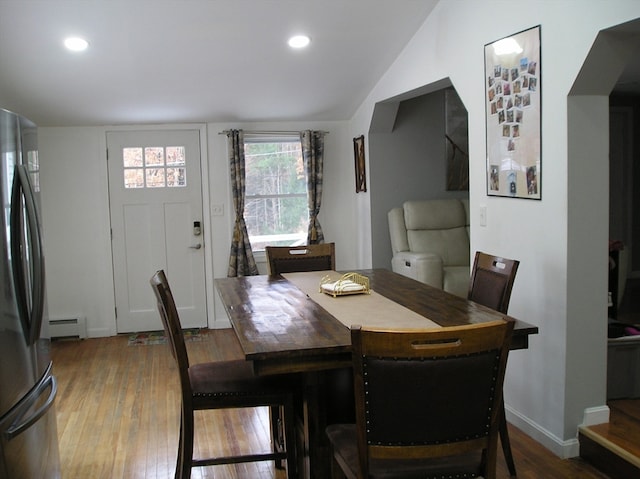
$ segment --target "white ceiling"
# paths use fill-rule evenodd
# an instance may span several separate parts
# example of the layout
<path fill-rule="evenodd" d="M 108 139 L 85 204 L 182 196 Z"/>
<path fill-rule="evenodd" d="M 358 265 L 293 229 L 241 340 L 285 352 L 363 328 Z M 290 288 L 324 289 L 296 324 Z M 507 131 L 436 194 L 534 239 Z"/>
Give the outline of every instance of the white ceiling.
<path fill-rule="evenodd" d="M 27 116 L 41 126 L 59 126 L 238 121 L 348 120 L 430 13 L 439 0 L 0 0 L 0 106 Z M 87 52 L 72 54 L 61 45 L 65 35 L 82 35 L 91 43 Z M 302 32 L 312 36 L 311 46 L 304 51 L 293 51 L 285 44 L 290 35 Z"/>

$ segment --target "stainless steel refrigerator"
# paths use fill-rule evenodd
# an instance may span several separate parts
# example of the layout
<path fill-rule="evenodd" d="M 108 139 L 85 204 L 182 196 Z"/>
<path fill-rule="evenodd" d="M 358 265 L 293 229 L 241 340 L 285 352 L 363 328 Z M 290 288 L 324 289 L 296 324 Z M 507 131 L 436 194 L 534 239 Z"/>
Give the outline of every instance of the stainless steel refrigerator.
<path fill-rule="evenodd" d="M 2 257 L 0 268 L 0 479 L 47 479 L 60 477 L 60 465 L 54 402 L 57 390 L 56 380 L 52 373 L 50 353 L 50 340 L 47 335 L 44 263 L 39 212 L 39 163 L 37 147 L 37 128 L 32 122 L 5 110 L 0 110 L 0 188 L 3 210 L 0 246 Z"/>

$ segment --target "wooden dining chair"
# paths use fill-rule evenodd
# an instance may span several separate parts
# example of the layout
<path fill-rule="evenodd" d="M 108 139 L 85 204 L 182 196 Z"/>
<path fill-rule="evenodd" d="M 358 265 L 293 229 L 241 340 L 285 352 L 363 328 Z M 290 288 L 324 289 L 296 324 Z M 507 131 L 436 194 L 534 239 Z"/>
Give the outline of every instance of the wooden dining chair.
<path fill-rule="evenodd" d="M 474 263 L 471 273 L 468 295 L 468 299 L 507 315 L 512 288 L 520 261 L 490 255 L 482 252 L 476 252 Z M 509 438 L 504 403 L 500 407 L 501 418 L 500 423 L 500 434 L 502 447 L 510 474 L 513 478 L 517 475 Z"/>
<path fill-rule="evenodd" d="M 471 273 L 468 294 L 467 298 L 502 313 L 507 314 L 512 289 L 519 264 L 519 261 L 490 255 L 482 252 L 476 252 L 474 263 Z"/>
<path fill-rule="evenodd" d="M 319 244 L 296 246 L 266 246 L 266 253 L 269 271 L 270 276 L 282 273 L 331 270 L 335 270 L 335 243 L 323 243 Z"/>
<path fill-rule="evenodd" d="M 514 324 L 510 319 L 464 326 L 400 331 L 362 329 L 359 325 L 351 328 L 356 404 L 356 424 L 332 424 L 326 430 L 331 449 L 333 478 L 361 479 L 366 478 L 469 478 L 481 476 L 487 479 L 495 479 L 498 436 L 499 406 L 510 341 Z"/>
<path fill-rule="evenodd" d="M 181 421 L 178 456 L 175 475 L 176 479 L 190 479 L 192 467 L 273 460 L 277 461 L 286 460 L 287 468 L 287 478 L 292 479 L 297 477 L 295 452 L 294 401 L 290 378 L 285 375 L 259 377 L 254 375 L 251 362 L 243 360 L 226 360 L 190 365 L 176 306 L 164 271 L 160 270 L 151 277 L 151 284 L 157 298 L 159 311 L 173 354 L 178 366 L 182 396 Z M 285 451 L 277 451 L 273 442 L 271 452 L 266 453 L 197 459 L 193 459 L 194 433 L 194 411 L 219 409 L 261 407 L 282 407 L 284 411 L 284 419 Z"/>
<path fill-rule="evenodd" d="M 266 246 L 265 250 L 267 259 L 269 274 L 274 275 L 282 273 L 302 272 L 332 270 L 335 270 L 335 243 L 329 243 L 295 246 Z M 282 425 L 282 421 L 279 408 L 271 408 L 271 426 L 273 436 L 277 438 L 278 447 L 283 448 Z"/>

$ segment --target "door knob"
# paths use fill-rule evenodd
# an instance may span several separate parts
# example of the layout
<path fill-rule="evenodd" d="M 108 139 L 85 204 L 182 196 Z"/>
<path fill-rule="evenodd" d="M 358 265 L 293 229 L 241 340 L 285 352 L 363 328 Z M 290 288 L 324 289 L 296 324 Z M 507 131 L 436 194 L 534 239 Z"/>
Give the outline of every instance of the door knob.
<path fill-rule="evenodd" d="M 189 248 L 198 250 L 201 249 L 202 245 L 199 243 L 197 244 L 189 247 Z"/>

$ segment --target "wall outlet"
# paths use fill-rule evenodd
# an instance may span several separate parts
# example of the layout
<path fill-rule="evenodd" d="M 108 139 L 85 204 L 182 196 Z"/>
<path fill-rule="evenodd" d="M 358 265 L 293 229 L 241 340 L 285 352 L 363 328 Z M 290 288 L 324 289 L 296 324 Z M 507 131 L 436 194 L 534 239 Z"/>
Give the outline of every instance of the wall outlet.
<path fill-rule="evenodd" d="M 212 204 L 211 207 L 211 212 L 212 216 L 223 216 L 224 214 L 224 209 L 223 204 Z"/>

